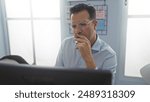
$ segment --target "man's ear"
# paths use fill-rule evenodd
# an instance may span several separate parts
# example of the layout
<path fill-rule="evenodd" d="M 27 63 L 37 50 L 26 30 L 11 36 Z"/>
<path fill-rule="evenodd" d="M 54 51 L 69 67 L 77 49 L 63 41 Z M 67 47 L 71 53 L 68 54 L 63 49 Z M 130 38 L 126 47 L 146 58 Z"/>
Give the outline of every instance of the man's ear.
<path fill-rule="evenodd" d="M 98 23 L 97 20 L 95 20 L 93 21 L 94 25 L 94 29 L 96 30 L 97 24 Z"/>

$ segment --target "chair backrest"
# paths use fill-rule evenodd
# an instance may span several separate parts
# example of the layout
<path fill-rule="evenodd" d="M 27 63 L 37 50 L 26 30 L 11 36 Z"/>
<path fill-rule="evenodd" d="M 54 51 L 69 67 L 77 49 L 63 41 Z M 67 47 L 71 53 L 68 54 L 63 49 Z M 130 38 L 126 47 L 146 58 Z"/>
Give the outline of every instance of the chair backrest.
<path fill-rule="evenodd" d="M 142 77 L 148 85 L 149 83 L 150 85 L 150 64 L 145 65 L 143 68 L 141 68 L 140 72 L 142 76 Z"/>
<path fill-rule="evenodd" d="M 1 58 L 0 57 L 0 61 L 5 63 L 18 64 L 16 63 L 21 64 L 28 64 L 25 60 L 25 59 L 18 55 L 8 55 L 6 56 L 5 56 Z"/>

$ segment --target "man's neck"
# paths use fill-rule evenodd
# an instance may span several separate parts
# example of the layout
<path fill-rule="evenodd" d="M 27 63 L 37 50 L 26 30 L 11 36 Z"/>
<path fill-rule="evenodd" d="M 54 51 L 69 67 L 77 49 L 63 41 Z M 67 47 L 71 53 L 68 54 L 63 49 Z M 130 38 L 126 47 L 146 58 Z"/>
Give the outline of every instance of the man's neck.
<path fill-rule="evenodd" d="M 91 48 L 93 46 L 97 39 L 97 34 L 95 32 L 95 36 L 94 36 L 92 41 L 91 42 Z"/>

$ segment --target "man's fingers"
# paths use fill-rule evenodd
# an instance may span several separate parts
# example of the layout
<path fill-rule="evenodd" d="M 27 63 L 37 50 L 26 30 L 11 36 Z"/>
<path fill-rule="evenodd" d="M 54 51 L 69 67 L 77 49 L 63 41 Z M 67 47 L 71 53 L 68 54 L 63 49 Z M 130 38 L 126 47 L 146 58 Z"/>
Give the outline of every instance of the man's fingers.
<path fill-rule="evenodd" d="M 84 43 L 77 43 L 76 46 L 76 48 L 80 49 L 84 47 Z"/>
<path fill-rule="evenodd" d="M 81 38 L 75 38 L 75 42 L 77 43 L 81 43 L 86 41 L 85 40 Z"/>
<path fill-rule="evenodd" d="M 87 38 L 82 34 L 76 34 L 76 38 Z"/>
<path fill-rule="evenodd" d="M 76 38 L 75 36 L 75 41 L 77 41 L 77 43 L 84 42 L 86 42 L 88 40 L 85 36 L 77 34 Z"/>

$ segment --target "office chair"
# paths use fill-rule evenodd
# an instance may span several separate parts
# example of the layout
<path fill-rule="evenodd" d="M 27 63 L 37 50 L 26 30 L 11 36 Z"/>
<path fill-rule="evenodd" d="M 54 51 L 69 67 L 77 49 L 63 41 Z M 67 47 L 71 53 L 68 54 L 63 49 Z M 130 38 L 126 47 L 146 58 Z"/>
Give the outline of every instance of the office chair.
<path fill-rule="evenodd" d="M 7 55 L 5 56 L 1 58 L 0 57 L 0 62 L 8 63 L 15 64 L 28 64 L 26 60 L 25 62 L 25 59 L 18 55 Z"/>
<path fill-rule="evenodd" d="M 142 76 L 142 77 L 148 85 L 149 83 L 150 85 L 150 64 L 145 65 L 143 68 L 141 68 L 140 72 Z"/>

